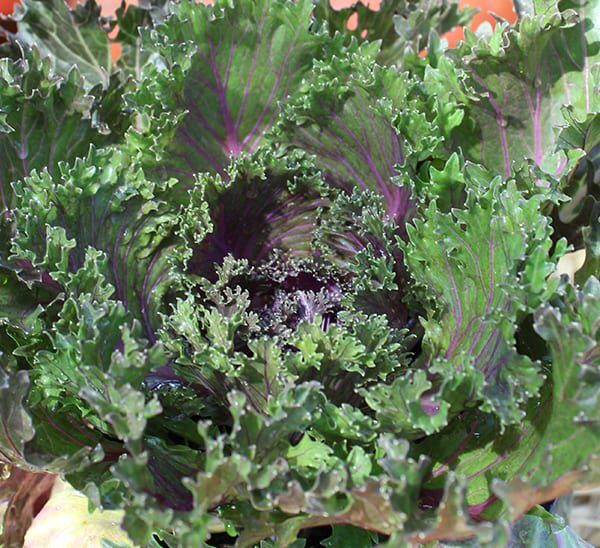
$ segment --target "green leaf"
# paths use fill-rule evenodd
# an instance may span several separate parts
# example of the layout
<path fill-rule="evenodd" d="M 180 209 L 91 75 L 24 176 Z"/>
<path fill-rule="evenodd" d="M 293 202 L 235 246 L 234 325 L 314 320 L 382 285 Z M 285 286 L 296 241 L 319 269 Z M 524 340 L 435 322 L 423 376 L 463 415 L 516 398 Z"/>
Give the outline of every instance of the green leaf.
<path fill-rule="evenodd" d="M 161 56 L 165 69 L 150 67 L 146 76 L 131 100 L 135 107 L 148 116 L 148 122 L 134 138 L 135 145 L 144 155 L 157 139 L 162 140 L 159 165 L 168 173 L 190 182 L 194 174 L 206 171 L 224 176 L 231 157 L 237 157 L 243 152 L 252 152 L 265 142 L 264 135 L 273 125 L 279 111 L 278 103 L 297 88 L 319 51 L 321 38 L 310 31 L 312 2 L 305 0 L 291 3 L 283 0 L 263 0 L 233 5 L 229 1 L 219 0 L 211 7 L 188 0 L 172 5 L 170 16 L 152 32 L 146 34 L 147 47 Z M 156 159 L 146 155 L 147 160 L 155 165 Z"/>
<path fill-rule="evenodd" d="M 600 108 L 597 91 L 599 83 L 597 66 L 600 61 L 600 35 L 597 22 L 600 17 L 600 5 L 596 0 L 574 1 L 559 2 L 537 2 L 531 13 L 523 17 L 514 28 L 503 25 L 497 25 L 491 37 L 478 39 L 469 31 L 464 43 L 454 55 L 465 79 L 464 88 L 473 94 L 468 105 L 468 114 L 474 122 L 477 130 L 465 127 L 459 141 L 472 159 L 480 161 L 495 172 L 509 176 L 515 164 L 519 165 L 523 158 L 530 159 L 550 174 L 559 175 L 565 172 L 569 160 L 564 154 L 556 152 L 558 134 L 565 121 L 562 111 L 564 105 L 569 105 L 577 118 L 581 119 Z"/>
<path fill-rule="evenodd" d="M 64 474 L 82 490 L 91 480 L 101 485 L 111 464 L 125 452 L 138 456 L 142 450 L 142 439 L 148 419 L 160 412 L 160 407 L 156 398 L 147 396 L 141 386 L 150 370 L 165 365 L 159 348 L 147 349 L 141 346 L 139 325 L 128 326 L 127 316 L 121 304 L 113 302 L 95 303 L 88 295 L 77 300 L 67 299 L 53 328 L 50 348 L 36 352 L 31 368 L 32 387 L 27 398 L 37 434 L 27 444 L 25 456 L 29 465 Z"/>
<path fill-rule="evenodd" d="M 416 432 L 419 437 L 422 433 L 430 434 L 439 430 L 446 424 L 449 405 L 444 401 L 439 404 L 430 401 L 430 390 L 433 385 L 427 378 L 425 371 L 416 371 L 396 378 L 391 384 L 382 383 L 361 391 L 369 407 L 373 409 L 380 424 L 384 430 L 394 432 L 404 437 L 408 437 Z"/>
<path fill-rule="evenodd" d="M 39 47 L 50 59 L 59 73 L 66 75 L 75 65 L 91 86 L 98 84 L 108 86 L 109 76 L 112 71 L 112 62 L 110 41 L 100 18 L 100 5 L 93 0 L 86 0 L 85 4 L 77 4 L 75 9 L 70 9 L 64 0 L 25 0 L 16 13 L 20 40 Z"/>
<path fill-rule="evenodd" d="M 327 402 L 324 409 L 322 418 L 317 423 L 317 427 L 320 433 L 335 440 L 348 440 L 353 442 L 370 443 L 376 438 L 377 430 L 377 423 L 370 417 L 359 409 L 343 402 L 339 407 Z"/>
<path fill-rule="evenodd" d="M 363 530 L 349 525 L 335 525 L 332 529 L 332 535 L 321 542 L 322 546 L 329 548 L 368 548 L 375 545 L 378 541 L 378 535 L 372 532 Z"/>
<path fill-rule="evenodd" d="M 56 288 L 44 287 L 43 283 L 36 283 L 31 287 L 18 280 L 17 275 L 8 270 L 0 269 L 0 325 L 11 331 L 17 331 L 31 336 L 40 329 L 40 315 L 44 312 L 44 307 L 50 304 L 57 295 Z"/>
<path fill-rule="evenodd" d="M 332 449 L 324 443 L 310 438 L 311 437 L 305 434 L 297 445 L 290 447 L 287 452 L 286 457 L 292 465 L 301 468 L 306 467 L 318 469 L 322 467 L 330 461 L 330 456 Z"/>
<path fill-rule="evenodd" d="M 546 280 L 554 268 L 549 255 L 551 231 L 548 220 L 539 213 L 543 195 L 534 195 L 527 198 L 517 190 L 515 180 L 503 185 L 499 177 L 488 180 L 489 187 L 478 187 L 472 175 L 468 180 L 465 209 L 454 209 L 448 213 L 438 210 L 436 202 L 431 202 L 424 211 L 423 219 L 417 219 L 408 228 L 410 242 L 406 247 L 406 261 L 414 281 L 420 286 L 427 301 L 427 318 L 422 321 L 425 331 L 423 350 L 418 362 L 439 379 L 440 390 L 456 410 L 471 406 L 482 399 L 482 408 L 499 416 L 504 424 L 518 423 L 522 419 L 524 403 L 541 387 L 543 378 L 536 365 L 526 355 L 519 355 L 515 349 L 514 336 L 518 315 L 535 307 L 552 291 L 552 282 L 548 288 Z M 441 403 L 434 398 L 432 414 Z"/>
<path fill-rule="evenodd" d="M 115 78 L 107 82 L 108 87 L 105 91 L 97 87 L 86 93 L 79 71 L 74 69 L 63 80 L 51 72 L 49 59 L 40 59 L 39 51 L 25 52 L 24 58 L 15 61 L 5 58 L 0 61 L 0 95 L 2 99 L 2 112 L 0 118 L 0 207 L 5 217 L 14 206 L 14 200 L 11 184 L 29 175 L 34 170 L 48 169 L 51 173 L 57 170 L 60 162 L 72 160 L 87 153 L 90 145 L 103 146 L 121 138 L 128 123 L 121 109 L 122 86 Z"/>
<path fill-rule="evenodd" d="M 579 292 L 567 287 L 567 294 L 562 300 L 540 306 L 535 315 L 535 330 L 548 344 L 552 359 L 552 377 L 542 395 L 540 405 L 549 409 L 542 414 L 537 406 L 529 411 L 527 432 L 534 428 L 533 434 L 539 437 L 537 453 L 528 456 L 520 473 L 527 474 L 528 486 L 521 491 L 513 486 L 497 487 L 498 493 L 506 497 L 514 515 L 525 509 L 536 495 L 543 500 L 550 495 L 561 494 L 578 484 L 597 480 L 597 472 L 589 464 L 596 458 L 595 453 L 600 441 L 598 422 L 600 407 L 600 356 L 598 351 L 600 306 L 600 283 L 597 278 L 591 277 Z M 572 447 L 579 447 L 578 451 L 573 452 Z"/>

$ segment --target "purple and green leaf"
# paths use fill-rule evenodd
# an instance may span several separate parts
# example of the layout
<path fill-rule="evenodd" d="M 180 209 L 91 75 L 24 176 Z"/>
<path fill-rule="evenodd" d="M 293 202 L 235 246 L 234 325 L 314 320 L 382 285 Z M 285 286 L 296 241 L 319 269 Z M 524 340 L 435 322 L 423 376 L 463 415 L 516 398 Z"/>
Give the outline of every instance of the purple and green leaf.
<path fill-rule="evenodd" d="M 465 128 L 456 141 L 472 158 L 506 177 L 525 159 L 531 160 L 549 174 L 557 177 L 566 173 L 569 160 L 566 154 L 557 151 L 559 130 L 567 123 L 561 110 L 567 105 L 578 119 L 582 119 L 600 108 L 599 93 L 600 34 L 597 23 L 600 17 L 600 5 L 594 0 L 570 0 L 560 3 L 553 1 L 539 4 L 514 27 L 498 25 L 489 39 L 478 39 L 470 32 L 463 45 L 452 54 L 463 73 L 465 90 L 473 94 L 467 111 L 477 130 Z"/>
<path fill-rule="evenodd" d="M 600 395 L 600 355 L 598 348 L 600 285 L 597 279 L 591 277 L 582 290 L 567 289 L 567 295 L 539 308 L 535 313 L 535 330 L 548 346 L 553 365 L 547 367 L 547 379 L 539 395 L 529 400 L 523 424 L 500 431 L 496 420 L 490 415 L 468 412 L 456 418 L 446 430 L 421 444 L 421 451 L 434 458 L 434 465 L 426 485 L 432 496 L 441 486 L 445 477 L 451 470 L 467 478 L 469 514 L 478 519 L 496 519 L 499 513 L 506 512 L 513 518 L 532 506 L 553 499 L 580 484 L 596 480 L 593 466 L 589 466 L 600 442 L 598 423 Z M 438 438 L 444 438 L 444 444 L 439 443 Z"/>
<path fill-rule="evenodd" d="M 192 255 L 187 268 L 193 274 L 200 275 L 213 279 L 216 265 L 220 265 L 227 256 L 248 260 L 252 266 L 267 260 L 277 249 L 294 258 L 311 255 L 313 234 L 316 228 L 318 210 L 328 202 L 321 196 L 320 182 L 314 173 L 289 169 L 282 162 L 262 160 L 256 157 L 241 160 L 234 165 L 230 176 L 224 180 L 219 175 L 200 177 L 195 195 L 200 203 L 209 207 L 212 230 L 199 241 L 191 243 Z M 199 205 L 192 201 L 190 217 Z"/>
<path fill-rule="evenodd" d="M 12 183 L 30 175 L 33 170 L 47 169 L 51 173 L 58 169 L 58 164 L 87 154 L 90 145 L 101 146 L 109 144 L 122 137 L 128 124 L 120 105 L 123 89 L 117 78 L 111 78 L 107 83 L 107 89 L 103 90 L 97 87 L 86 93 L 79 70 L 71 70 L 64 80 L 51 72 L 49 60 L 40 58 L 39 52 L 33 50 L 17 60 L 2 59 L 0 65 L 0 94 L 3 98 L 0 131 L 0 215 L 7 217 L 14 206 Z"/>
<path fill-rule="evenodd" d="M 155 341 L 154 328 L 163 291 L 170 279 L 170 261 L 174 244 L 174 214 L 160 196 L 172 186 L 169 182 L 161 186 L 148 182 L 141 170 L 132 171 L 123 169 L 124 157 L 114 150 L 91 150 L 85 159 L 78 159 L 72 166 L 62 165 L 53 173 L 47 171 L 36 173 L 15 185 L 15 195 L 19 204 L 12 258 L 17 264 L 28 265 L 34 270 L 44 272 L 69 293 L 76 294 L 86 292 L 111 294 L 123 303 L 127 310 L 145 326 L 146 334 L 151 343 Z M 105 287 L 104 280 L 108 280 L 113 288 Z"/>
<path fill-rule="evenodd" d="M 195 174 L 203 172 L 215 173 L 225 176 L 230 159 L 238 157 L 242 152 L 253 153 L 265 140 L 265 133 L 274 125 L 280 110 L 279 103 L 296 90 L 320 50 L 322 38 L 310 31 L 312 4 L 310 0 L 291 2 L 280 0 L 265 0 L 235 4 L 220 0 L 212 7 L 187 0 L 171 6 L 171 15 L 149 35 L 148 47 L 163 57 L 165 70 L 152 68 L 132 100 L 157 118 L 163 112 L 179 113 L 181 117 L 175 127 L 170 126 L 171 138 L 163 154 L 162 167 L 167 173 L 189 182 Z M 155 127 L 151 125 L 148 132 L 156 131 Z"/>
<path fill-rule="evenodd" d="M 409 242 L 405 249 L 406 264 L 415 283 L 422 288 L 428 314 L 422 321 L 425 332 L 423 351 L 418 362 L 428 373 L 457 412 L 480 401 L 481 408 L 497 415 L 503 424 L 517 424 L 523 417 L 523 408 L 528 399 L 539 390 L 543 380 L 539 367 L 526 356 L 516 352 L 514 337 L 518 315 L 539 303 L 544 293 L 551 292 L 544 281 L 554 268 L 549 251 L 551 246 L 549 221 L 540 214 L 541 195 L 526 197 L 517 190 L 515 180 L 503 185 L 499 176 L 491 180 L 488 188 L 468 187 L 475 181 L 467 177 L 467 197 L 465 209 L 454 209 L 448 212 L 439 211 L 434 200 L 423 210 L 423 216 L 408 226 Z"/>

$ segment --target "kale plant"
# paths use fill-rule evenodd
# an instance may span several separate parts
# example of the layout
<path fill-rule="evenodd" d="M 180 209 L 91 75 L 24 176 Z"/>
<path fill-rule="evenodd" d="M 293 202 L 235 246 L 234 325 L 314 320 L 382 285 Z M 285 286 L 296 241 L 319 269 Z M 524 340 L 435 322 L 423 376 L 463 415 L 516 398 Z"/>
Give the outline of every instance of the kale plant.
<path fill-rule="evenodd" d="M 359 30 L 350 32 L 345 23 L 351 10 L 336 12 L 323 0 L 217 0 L 213 7 L 186 0 L 123 6 L 114 19 L 104 18 L 93 0 L 71 10 L 60 0 L 25 0 L 15 16 L 19 31 L 3 46 L 0 73 L 0 459 L 16 473 L 56 473 L 89 498 L 91 506 L 124 511 L 122 526 L 136 546 L 297 546 L 363 547 L 471 539 L 471 545 L 509 543 L 509 524 L 524 514 L 538 524 L 544 504 L 581 485 L 598 484 L 600 439 L 600 219 L 600 0 L 522 0 L 516 25 L 500 21 L 492 32 L 468 33 L 457 49 L 447 50 L 439 35 L 471 17 L 448 1 L 386 0 L 377 13 L 358 6 Z M 574 277 L 560 276 L 559 262 L 575 249 L 584 260 Z M 5 546 L 20 545 L 24 532 L 4 527 Z"/>

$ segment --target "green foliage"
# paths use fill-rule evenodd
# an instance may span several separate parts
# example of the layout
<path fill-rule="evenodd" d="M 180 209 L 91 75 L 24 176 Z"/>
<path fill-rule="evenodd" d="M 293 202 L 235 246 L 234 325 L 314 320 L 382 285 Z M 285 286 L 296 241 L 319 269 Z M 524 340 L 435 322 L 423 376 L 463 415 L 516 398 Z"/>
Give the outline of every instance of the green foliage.
<path fill-rule="evenodd" d="M 520 2 L 521 20 L 513 27 L 500 23 L 489 36 L 469 34 L 456 50 L 445 51 L 437 35 L 470 17 L 451 2 L 385 1 L 377 14 L 358 4 L 359 32 L 346 29 L 348 11 L 336 12 L 325 3 L 302 0 L 218 1 L 210 7 L 188 0 L 121 6 L 114 19 L 101 17 L 93 0 L 70 11 L 60 0 L 25 0 L 9 56 L 0 61 L 0 461 L 29 471 L 58 473 L 97 507 L 116 514 L 135 546 L 297 546 L 361 547 L 443 542 L 500 546 L 519 538 L 546 539 L 559 532 L 575 543 L 558 518 L 547 517 L 538 506 L 581 484 L 598 483 L 600 283 L 598 279 L 598 0 Z M 574 248 L 587 253 L 572 286 L 554 274 L 559 259 Z M 109 56 L 115 42 L 122 48 L 119 61 Z M 508 524 L 527 513 L 511 534 Z"/>
<path fill-rule="evenodd" d="M 443 33 L 449 31 L 456 26 L 466 24 L 475 12 L 472 8 L 459 11 L 457 4 L 446 0 L 437 0 L 425 3 L 418 0 L 382 0 L 380 10 L 374 11 L 362 2 L 356 1 L 349 8 L 335 9 L 325 0 L 318 0 L 315 7 L 317 19 L 326 22 L 329 33 L 341 32 L 360 40 L 381 40 L 381 50 L 378 56 L 380 61 L 386 64 L 401 64 L 405 56 L 418 53 L 426 47 L 431 32 Z M 348 21 L 349 17 L 355 17 L 356 28 L 348 29 Z"/>
<path fill-rule="evenodd" d="M 128 125 L 128 121 L 120 103 L 124 89 L 116 78 L 107 79 L 105 90 L 98 86 L 88 91 L 78 66 L 69 72 L 64 78 L 60 78 L 52 71 L 50 58 L 42 56 L 37 49 L 25 50 L 21 59 L 14 60 L 7 58 L 0 59 L 0 92 L 2 99 L 2 110 L 0 114 L 0 194 L 2 215 L 6 216 L 14 206 L 11 184 L 27 176 L 34 170 L 48 169 L 51 173 L 56 170 L 60 162 L 69 161 L 86 154 L 91 145 L 104 146 L 121 139 Z"/>
<path fill-rule="evenodd" d="M 540 204 L 546 197 L 537 193 L 527 199 L 517 189 L 514 180 L 504 184 L 499 176 L 489 182 L 489 188 L 482 188 L 468 175 L 464 209 L 455 208 L 449 213 L 437 211 L 435 199 L 430 202 L 421 219 L 416 219 L 413 225 L 408 227 L 410 242 L 406 248 L 406 260 L 416 284 L 421 286 L 424 297 L 430 301 L 423 324 L 425 332 L 420 363 L 440 379 L 442 398 L 451 403 L 457 412 L 469 406 L 473 400 L 482 400 L 481 409 L 498 415 L 504 424 L 518 423 L 523 417 L 522 407 L 544 382 L 534 363 L 526 356 L 521 355 L 514 349 L 514 334 L 517 316 L 532 311 L 545 296 L 551 295 L 557 283 L 546 281 L 554 268 L 549 252 L 551 246 L 549 221 L 541 215 Z"/>
<path fill-rule="evenodd" d="M 141 2 L 139 6 L 123 4 L 117 11 L 114 20 L 100 16 L 101 6 L 92 0 L 87 0 L 71 9 L 61 0 L 26 0 L 16 7 L 15 19 L 18 23 L 18 41 L 39 48 L 47 57 L 59 74 L 67 75 L 75 65 L 85 79 L 84 87 L 94 86 L 99 84 L 108 87 L 113 73 L 121 72 L 123 76 L 140 76 L 143 66 L 150 60 L 151 54 L 143 51 L 139 30 L 143 28 L 151 28 L 155 22 L 162 19 L 165 2 L 161 0 L 152 0 Z M 113 44 L 117 44 L 121 51 L 121 56 L 115 64 L 112 57 Z M 109 36 L 117 24 L 119 30 L 114 37 Z"/>

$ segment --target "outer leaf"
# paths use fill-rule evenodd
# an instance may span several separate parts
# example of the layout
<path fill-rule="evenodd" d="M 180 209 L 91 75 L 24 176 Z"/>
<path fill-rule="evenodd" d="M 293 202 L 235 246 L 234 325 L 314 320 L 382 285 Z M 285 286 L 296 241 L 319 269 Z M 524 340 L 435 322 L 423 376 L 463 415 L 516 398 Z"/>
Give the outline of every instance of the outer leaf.
<path fill-rule="evenodd" d="M 551 392 L 542 401 L 542 405 L 549 405 L 549 415 L 540 445 L 546 451 L 538 453 L 537 459 L 529 459 L 526 464 L 527 478 L 533 486 L 560 483 L 561 476 L 571 471 L 574 481 L 585 482 L 587 463 L 594 458 L 600 443 L 600 430 L 598 422 L 600 407 L 600 357 L 598 345 L 600 326 L 600 283 L 597 278 L 591 277 L 580 291 L 568 290 L 567 296 L 563 301 L 540 307 L 536 313 L 535 328 L 538 333 L 548 344 L 552 357 L 552 385 L 545 393 Z M 517 493 L 508 500 L 516 507 L 515 512 L 519 511 L 525 501 L 519 501 Z M 597 481 L 593 469 L 587 473 L 590 480 Z M 543 465 L 548 461 L 552 467 L 551 472 Z M 571 451 L 573 446 L 581 448 L 576 452 Z M 535 418 L 540 418 L 540 413 L 536 412 Z"/>
<path fill-rule="evenodd" d="M 48 279 L 44 280 L 37 276 L 25 276 L 29 280 L 25 281 L 19 280 L 19 276 L 11 271 L 0 268 L 0 348 L 4 356 L 4 364 L 10 371 L 15 371 L 24 366 L 31 358 L 36 349 L 44 347 L 48 342 L 44 331 L 47 321 L 53 319 L 60 304 L 60 288 L 53 282 L 49 284 Z"/>
<path fill-rule="evenodd" d="M 16 7 L 15 16 L 19 23 L 15 39 L 20 43 L 39 48 L 47 56 L 56 72 L 65 77 L 75 65 L 84 78 L 86 88 L 98 85 L 108 86 L 112 74 L 116 71 L 139 78 L 144 66 L 154 58 L 152 52 L 143 51 L 140 28 L 153 28 L 155 20 L 160 20 L 164 15 L 164 0 L 144 0 L 137 5 L 123 3 L 116 11 L 115 18 L 101 16 L 101 4 L 94 0 L 78 3 L 72 8 L 63 0 L 28 0 Z M 118 31 L 114 37 L 114 27 L 118 25 Z M 114 59 L 118 51 L 118 59 Z"/>
<path fill-rule="evenodd" d="M 15 18 L 18 23 L 20 39 L 38 47 L 50 57 L 58 72 L 66 75 L 75 65 L 91 85 L 101 84 L 108 86 L 112 66 L 112 61 L 110 41 L 100 19 L 100 5 L 93 0 L 86 0 L 86 4 L 78 4 L 72 11 L 64 0 L 24 0 L 21 7 L 17 9 Z"/>
<path fill-rule="evenodd" d="M 579 149 L 585 152 L 575 169 L 569 174 L 564 190 L 572 199 L 564 204 L 555 215 L 555 225 L 559 234 L 565 236 L 577 249 L 586 248 L 586 261 L 581 271 L 577 273 L 577 281 L 584 282 L 591 275 L 600 274 L 600 114 L 589 115 L 585 120 L 579 120 L 574 117 L 571 108 L 563 113 L 570 123 L 559 135 L 559 147 L 564 150 Z"/>
<path fill-rule="evenodd" d="M 468 414 L 457 420 L 442 435 L 447 444 L 441 452 L 437 437 L 430 438 L 421 448 L 438 456 L 438 460 L 427 486 L 437 489 L 448 470 L 454 470 L 469 479 L 468 494 L 469 512 L 472 516 L 493 519 L 505 508 L 499 498 L 507 504 L 512 520 L 535 505 L 557 497 L 571 489 L 575 483 L 598 480 L 590 464 L 600 444 L 600 430 L 597 423 L 600 382 L 598 352 L 598 312 L 600 283 L 591 277 L 581 292 L 569 289 L 567 297 L 552 304 L 542 305 L 536 313 L 536 330 L 547 342 L 551 351 L 552 365 L 548 380 L 538 398 L 532 398 L 528 404 L 526 418 L 522 425 L 499 434 L 496 423 L 488 416 Z M 435 497 L 435 490 L 429 494 Z"/>
<path fill-rule="evenodd" d="M 481 135 L 475 139 L 462 141 L 471 158 L 483 163 L 497 173 L 509 175 L 515 162 L 520 163 L 522 158 L 531 159 L 548 173 L 557 175 L 563 173 L 567 164 L 566 156 L 556 153 L 558 131 L 565 123 L 561 110 L 564 105 L 570 105 L 576 117 L 582 119 L 589 113 L 598 111 L 600 105 L 598 97 L 600 50 L 600 35 L 597 22 L 600 18 L 600 4 L 595 0 L 570 0 L 559 3 L 552 1 L 535 3 L 535 13 L 523 18 L 514 29 L 499 24 L 491 37 L 478 40 L 471 33 L 457 53 L 459 65 L 463 68 L 467 85 L 475 91 L 477 97 L 471 103 L 470 112 Z M 473 128 L 464 130 L 475 136 Z"/>
<path fill-rule="evenodd" d="M 35 50 L 14 62 L 6 58 L 0 62 L 0 94 L 2 98 L 2 112 L 0 128 L 0 207 L 5 216 L 14 205 L 11 183 L 29 175 L 32 170 L 46 168 L 52 173 L 61 161 L 69 161 L 86 154 L 91 144 L 99 146 L 116 141 L 122 135 L 127 123 L 123 116 L 120 103 L 122 90 L 117 80 L 111 80 L 108 89 L 103 92 L 97 87 L 88 94 L 83 89 L 81 77 L 75 69 L 63 81 L 50 72 L 50 61 L 41 59 Z"/>
<path fill-rule="evenodd" d="M 539 211 L 541 198 L 535 195 L 527 199 L 517 191 L 513 181 L 504 187 L 497 178 L 490 182 L 489 189 L 469 190 L 465 209 L 442 214 L 433 201 L 426 209 L 423 220 L 417 220 L 409 229 L 410 244 L 406 247 L 406 260 L 414 280 L 424 285 L 426 297 L 432 299 L 427 320 L 423 321 L 425 336 L 420 363 L 438 378 L 450 398 L 458 397 L 460 407 L 469 406 L 476 400 L 484 398 L 483 408 L 498 415 L 505 424 L 521 421 L 523 404 L 541 387 L 542 378 L 529 358 L 518 354 L 514 348 L 515 321 L 520 309 L 536 306 L 545 289 L 546 278 L 554 269 L 548 258 L 550 230 L 548 220 L 544 220 Z"/>
<path fill-rule="evenodd" d="M 67 300 L 55 325 L 50 348 L 36 354 L 31 373 L 33 384 L 28 399 L 30 409 L 35 421 L 36 435 L 27 445 L 25 457 L 31 465 L 69 475 L 69 479 L 82 489 L 91 480 L 101 486 L 108 468 L 124 453 L 137 456 L 142 450 L 142 439 L 148 418 L 156 415 L 160 408 L 155 398 L 146 398 L 140 388 L 149 370 L 162 364 L 159 349 L 144 350 L 138 345 L 139 325 L 129 326 L 127 316 L 120 303 L 94 303 L 88 295 L 77 299 Z"/>
<path fill-rule="evenodd" d="M 230 2 L 219 0 L 213 8 L 187 0 L 172 6 L 171 16 L 150 35 L 148 47 L 162 55 L 165 66 L 163 70 L 151 69 L 139 90 L 132 99 L 139 109 L 157 118 L 145 129 L 148 139 L 153 140 L 152 132 L 167 131 L 170 139 L 161 158 L 167 173 L 180 176 L 188 182 L 195 173 L 207 171 L 224 175 L 230 157 L 237 157 L 242 151 L 253 152 L 264 140 L 264 134 L 273 124 L 279 112 L 278 103 L 297 87 L 319 50 L 320 38 L 309 32 L 312 4 L 309 0 L 290 2 L 282 0 L 261 0 L 257 2 L 241 2 L 234 7 Z M 165 111 L 171 119 L 179 112 L 181 119 L 177 124 L 160 117 Z M 146 138 L 143 133 L 136 137 L 143 149 Z"/>
<path fill-rule="evenodd" d="M 332 7 L 329 0 L 318 0 L 316 4 L 315 15 L 318 20 L 326 21 L 331 34 L 337 32 L 346 33 L 360 40 L 383 41 L 378 59 L 385 64 L 401 64 L 403 54 L 408 50 L 419 52 L 426 47 L 430 32 L 435 31 L 440 35 L 456 26 L 467 24 L 474 12 L 470 9 L 459 12 L 458 4 L 450 0 L 423 1 L 419 0 L 383 0 L 376 11 L 366 2 L 355 1 L 352 6 L 338 10 Z"/>
<path fill-rule="evenodd" d="M 293 540 L 302 527 L 318 526 L 324 523 L 352 524 L 357 527 L 387 534 L 401 529 L 406 520 L 405 510 L 415 504 L 416 492 L 414 488 L 422 472 L 423 462 L 416 462 L 406 456 L 407 445 L 401 441 L 383 437 L 378 440 L 381 448 L 381 457 L 378 463 L 389 477 L 381 482 L 373 478 L 369 478 L 360 485 L 351 487 L 352 483 L 347 483 L 347 472 L 343 469 L 335 469 L 319 476 L 312 487 L 304 488 L 299 481 L 288 482 L 281 493 L 274 500 L 280 509 L 297 517 L 289 519 L 287 532 L 283 526 L 286 522 L 257 524 L 251 529 L 244 531 L 239 540 L 240 546 L 249 546 L 261 539 L 274 534 L 280 542 Z"/>

